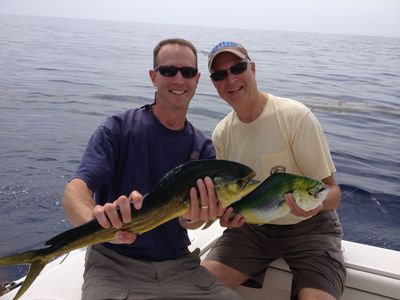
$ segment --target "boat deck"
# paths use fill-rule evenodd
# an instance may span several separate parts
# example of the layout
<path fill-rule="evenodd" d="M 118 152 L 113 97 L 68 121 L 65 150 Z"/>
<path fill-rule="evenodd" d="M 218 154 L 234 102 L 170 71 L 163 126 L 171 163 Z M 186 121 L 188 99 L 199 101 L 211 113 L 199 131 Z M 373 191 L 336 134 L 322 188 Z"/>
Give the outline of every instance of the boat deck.
<path fill-rule="evenodd" d="M 362 299 L 367 300 L 400 299 L 400 252 L 351 242 L 343 240 L 343 248 L 347 271 L 346 289 L 341 299 L 346 300 Z M 59 258 L 47 265 L 40 275 L 20 300 L 71 300 L 80 299 L 80 289 L 83 279 L 85 249 L 81 249 Z M 266 274 L 263 289 L 257 289 L 242 287 L 236 289 L 247 300 L 270 299 L 289 299 L 292 274 L 284 260 L 277 260 L 272 263 Z M 223 229 L 217 224 L 213 224 L 209 229 L 191 231 L 192 244 L 189 249 L 200 248 L 202 257 L 204 257 L 217 237 L 222 233 Z M 18 287 L 0 298 L 0 300 L 11 300 L 16 293 Z"/>

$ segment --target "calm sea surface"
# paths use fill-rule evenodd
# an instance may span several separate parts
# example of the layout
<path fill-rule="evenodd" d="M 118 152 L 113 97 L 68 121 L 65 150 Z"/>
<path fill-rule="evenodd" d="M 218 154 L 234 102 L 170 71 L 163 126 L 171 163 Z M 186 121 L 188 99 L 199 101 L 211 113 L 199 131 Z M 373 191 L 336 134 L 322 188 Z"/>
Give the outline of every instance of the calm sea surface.
<path fill-rule="evenodd" d="M 0 257 L 20 251 L 42 246 L 46 240 L 70 227 L 60 204 L 63 187 L 77 167 L 86 144 L 92 132 L 108 115 L 151 102 L 155 91 L 147 74 L 152 65 L 152 49 L 162 38 L 181 37 L 191 40 L 199 49 L 199 65 L 202 77 L 189 111 L 189 120 L 209 136 L 218 122 L 231 110 L 217 95 L 209 79 L 206 66 L 208 51 L 220 40 L 236 40 L 243 43 L 256 63 L 259 87 L 275 95 L 294 98 L 308 105 L 318 117 L 327 135 L 337 170 L 336 178 L 342 189 L 342 202 L 339 212 L 344 228 L 344 239 L 400 251 L 400 39 L 392 38 L 209 28 L 100 21 L 0 15 Z M 0 268 L 0 282 L 19 278 L 25 274 L 26 268 Z"/>

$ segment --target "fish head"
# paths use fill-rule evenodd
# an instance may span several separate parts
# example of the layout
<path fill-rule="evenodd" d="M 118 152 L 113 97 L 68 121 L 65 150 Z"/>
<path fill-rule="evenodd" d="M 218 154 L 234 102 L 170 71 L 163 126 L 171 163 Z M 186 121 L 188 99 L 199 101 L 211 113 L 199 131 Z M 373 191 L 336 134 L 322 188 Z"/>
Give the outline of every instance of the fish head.
<path fill-rule="evenodd" d="M 240 170 L 236 170 L 236 172 L 228 172 L 222 176 L 214 177 L 213 181 L 218 199 L 222 204 L 223 207 L 227 207 L 241 198 L 253 190 L 258 186 L 259 182 L 253 179 L 256 174 L 254 171 L 247 167 L 246 169 Z"/>
<path fill-rule="evenodd" d="M 295 188 L 293 192 L 293 197 L 299 207 L 306 211 L 308 211 L 317 208 L 325 199 L 327 195 L 329 190 L 325 184 L 321 181 L 316 180 L 309 178 L 301 178 Z"/>

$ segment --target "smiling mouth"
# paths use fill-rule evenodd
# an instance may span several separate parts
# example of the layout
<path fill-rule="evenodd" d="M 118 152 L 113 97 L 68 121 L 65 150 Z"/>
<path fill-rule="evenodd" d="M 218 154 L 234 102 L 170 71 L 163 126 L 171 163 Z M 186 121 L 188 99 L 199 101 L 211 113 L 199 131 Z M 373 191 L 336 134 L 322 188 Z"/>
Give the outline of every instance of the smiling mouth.
<path fill-rule="evenodd" d="M 176 95 L 181 95 L 185 93 L 187 91 L 181 90 L 171 90 L 172 93 Z"/>
<path fill-rule="evenodd" d="M 243 88 L 243 86 L 241 86 L 233 90 L 228 91 L 228 93 L 232 94 L 235 93 Z"/>

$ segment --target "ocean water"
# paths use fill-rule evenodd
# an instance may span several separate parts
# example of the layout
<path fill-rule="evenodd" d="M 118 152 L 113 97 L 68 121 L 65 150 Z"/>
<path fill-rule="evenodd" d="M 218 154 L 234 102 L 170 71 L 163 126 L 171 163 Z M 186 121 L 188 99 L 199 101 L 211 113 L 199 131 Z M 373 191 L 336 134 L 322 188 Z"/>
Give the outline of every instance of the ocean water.
<path fill-rule="evenodd" d="M 143 105 L 152 101 L 154 90 L 147 73 L 152 65 L 152 49 L 162 38 L 181 37 L 191 40 L 199 50 L 199 66 L 202 76 L 187 118 L 209 136 L 218 122 L 231 110 L 218 96 L 208 77 L 207 53 L 220 40 L 237 40 L 245 45 L 256 64 L 258 83 L 261 89 L 276 95 L 294 98 L 309 106 L 320 120 L 329 141 L 337 172 L 335 176 L 342 189 L 342 202 L 339 212 L 344 228 L 344 239 L 400 251 L 400 108 L 400 39 L 392 38 L 198 27 L 145 24 L 122 22 L 0 15 L 0 256 L 43 246 L 47 239 L 71 227 L 64 214 L 60 203 L 63 187 L 75 170 L 91 133 L 110 114 Z M 0 283 L 25 275 L 26 267 L 0 268 Z"/>

